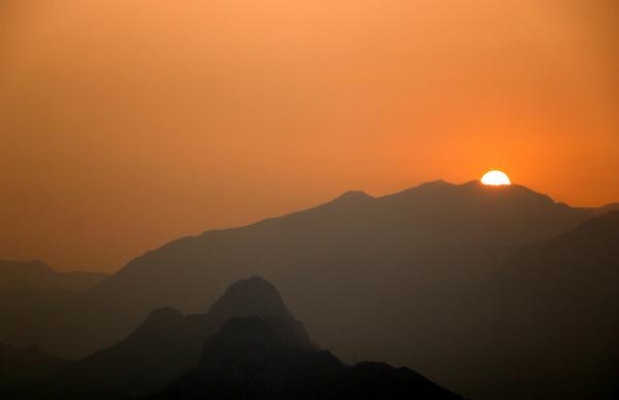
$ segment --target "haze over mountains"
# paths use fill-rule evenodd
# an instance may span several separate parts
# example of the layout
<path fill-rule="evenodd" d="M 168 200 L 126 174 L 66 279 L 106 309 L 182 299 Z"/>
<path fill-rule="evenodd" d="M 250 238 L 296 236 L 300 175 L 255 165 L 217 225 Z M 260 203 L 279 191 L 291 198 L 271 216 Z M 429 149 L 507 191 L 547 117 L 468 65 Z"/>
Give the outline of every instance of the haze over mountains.
<path fill-rule="evenodd" d="M 35 321 L 26 321 L 4 310 L 0 316 L 11 328 L 0 331 L 0 341 L 16 344 L 36 343 L 52 354 L 77 359 L 99 350 L 117 344 L 84 360 L 84 372 L 90 360 L 116 360 L 115 350 L 132 342 L 149 343 L 139 337 L 153 326 L 173 326 L 179 336 L 165 337 L 166 343 L 186 343 L 190 356 L 179 357 L 197 363 L 199 341 L 186 338 L 205 337 L 205 333 L 181 313 L 202 313 L 230 283 L 252 275 L 262 275 L 280 289 L 287 302 L 312 333 L 312 339 L 346 361 L 372 359 L 407 366 L 468 397 L 478 399 L 544 399 L 549 398 L 580 399 L 595 388 L 597 399 L 612 398 L 613 374 L 619 360 L 615 338 L 619 332 L 618 317 L 612 304 L 617 304 L 619 225 L 612 206 L 596 209 L 572 208 L 521 186 L 489 188 L 474 182 L 456 186 L 439 180 L 389 196 L 376 198 L 354 191 L 315 208 L 244 227 L 206 232 L 199 236 L 180 239 L 140 257 L 98 285 L 42 313 L 27 311 Z M 138 330 L 134 331 L 152 311 L 166 306 L 181 311 L 159 310 Z M 188 366 L 170 361 L 170 376 Z M 147 346 L 135 353 L 138 360 L 149 352 Z M 215 305 L 207 315 L 217 315 Z"/>
<path fill-rule="evenodd" d="M 0 290 L 13 289 L 45 289 L 72 290 L 76 291 L 90 289 L 108 276 L 107 274 L 88 272 L 67 272 L 61 273 L 56 271 L 44 263 L 39 261 L 6 261 L 0 260 Z"/>
<path fill-rule="evenodd" d="M 422 399 L 448 400 L 461 398 L 406 368 L 395 369 L 385 364 L 365 363 L 349 367 L 343 364 L 328 351 L 321 351 L 311 342 L 307 333 L 286 307 L 276 289 L 262 278 L 254 277 L 232 284 L 206 314 L 184 316 L 178 311 L 168 308 L 155 310 L 138 329 L 119 343 L 75 362 L 58 361 L 38 351 L 0 347 L 1 354 L 13 363 L 15 379 L 0 383 L 0 396 L 15 399 L 122 399 L 151 395 L 155 398 L 232 398 L 236 399 L 341 398 L 393 399 L 412 396 Z"/>
<path fill-rule="evenodd" d="M 228 319 L 235 317 L 258 317 L 278 332 L 279 339 L 286 346 L 303 349 L 310 349 L 314 347 L 300 322 L 296 320 L 284 304 L 278 292 L 272 285 L 260 278 L 251 278 L 234 283 L 224 293 L 210 308 L 206 314 L 198 314 L 185 316 L 178 311 L 170 308 L 163 308 L 153 311 L 138 329 L 112 347 L 99 351 L 69 366 L 58 378 L 56 391 L 72 398 L 91 398 L 95 395 L 103 399 L 122 398 L 156 393 L 180 376 L 196 366 L 205 340 L 217 333 Z"/>

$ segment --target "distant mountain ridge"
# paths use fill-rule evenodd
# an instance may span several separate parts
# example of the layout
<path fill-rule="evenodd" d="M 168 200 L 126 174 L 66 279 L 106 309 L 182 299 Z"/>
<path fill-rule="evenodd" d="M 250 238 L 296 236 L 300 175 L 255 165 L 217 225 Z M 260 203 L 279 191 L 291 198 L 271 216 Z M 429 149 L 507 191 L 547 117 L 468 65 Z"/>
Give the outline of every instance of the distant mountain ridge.
<path fill-rule="evenodd" d="M 58 272 L 46 264 L 40 261 L 14 261 L 0 260 L 0 290 L 11 289 L 45 289 L 68 290 L 78 291 L 90 289 L 107 277 L 107 274 L 88 272 Z"/>
<path fill-rule="evenodd" d="M 391 195 L 376 198 L 357 192 L 350 192 L 318 207 L 263 221 L 244 227 L 204 232 L 201 236 L 179 239 L 137 258 L 93 290 L 92 297 L 119 299 L 129 295 L 142 314 L 156 307 L 167 305 L 188 312 L 196 312 L 202 307 L 204 287 L 216 290 L 226 282 L 258 271 L 277 280 L 293 265 L 298 273 L 316 266 L 340 261 L 350 264 L 373 257 L 398 262 L 417 253 L 449 246 L 466 246 L 503 247 L 535 242 L 556 236 L 571 229 L 598 213 L 597 209 L 572 208 L 521 186 L 490 188 L 477 182 L 455 185 L 442 181 L 435 181 Z M 179 291 L 179 281 L 184 287 Z"/>
<path fill-rule="evenodd" d="M 229 258 L 224 262 L 249 263 L 265 263 L 264 258 L 277 255 L 276 264 L 301 258 L 311 262 L 319 262 L 331 257 L 362 257 L 368 253 L 407 253 L 447 245 L 488 245 L 500 246 L 529 243 L 553 237 L 571 229 L 600 212 L 596 209 L 573 208 L 518 185 L 495 188 L 487 187 L 475 181 L 456 186 L 443 181 L 435 181 L 391 195 L 375 198 L 360 192 L 349 192 L 332 201 L 314 208 L 266 220 L 244 227 L 204 232 L 201 236 L 179 239 L 133 260 L 123 269 L 94 290 L 98 293 L 122 291 L 143 273 L 153 274 L 168 273 L 185 274 L 196 268 L 203 268 L 210 263 L 219 263 L 223 257 Z M 238 254 L 231 254 L 231 246 L 244 246 Z M 192 308 L 190 304 L 181 302 L 175 305 L 181 309 Z M 177 266 L 174 270 L 166 268 L 171 262 Z"/>

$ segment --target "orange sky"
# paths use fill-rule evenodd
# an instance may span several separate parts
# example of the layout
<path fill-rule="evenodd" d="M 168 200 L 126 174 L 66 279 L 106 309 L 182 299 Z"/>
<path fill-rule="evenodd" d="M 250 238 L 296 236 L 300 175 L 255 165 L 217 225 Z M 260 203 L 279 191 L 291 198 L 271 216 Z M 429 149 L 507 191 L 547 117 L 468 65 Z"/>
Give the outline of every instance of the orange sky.
<path fill-rule="evenodd" d="M 599 205 L 619 200 L 619 6 L 616 0 L 402 0 L 281 1 L 57 0 L 2 0 L 0 10 L 0 259 L 43 259 L 59 269 L 116 270 L 133 257 L 178 237 L 214 228 L 241 224 L 321 203 L 353 188 L 379 195 L 397 191 L 436 178 L 459 183 L 480 177 L 487 169 L 502 168 L 517 182 L 574 205 Z"/>

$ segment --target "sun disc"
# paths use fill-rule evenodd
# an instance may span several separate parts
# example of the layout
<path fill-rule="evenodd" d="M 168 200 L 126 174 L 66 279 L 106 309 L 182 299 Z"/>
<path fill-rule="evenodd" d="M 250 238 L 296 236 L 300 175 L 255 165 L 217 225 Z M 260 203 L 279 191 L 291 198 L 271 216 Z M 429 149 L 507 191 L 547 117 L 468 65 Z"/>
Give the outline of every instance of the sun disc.
<path fill-rule="evenodd" d="M 481 180 L 482 184 L 490 186 L 502 186 L 511 185 L 511 181 L 509 177 L 503 172 L 498 170 L 493 170 L 488 172 L 483 176 Z"/>

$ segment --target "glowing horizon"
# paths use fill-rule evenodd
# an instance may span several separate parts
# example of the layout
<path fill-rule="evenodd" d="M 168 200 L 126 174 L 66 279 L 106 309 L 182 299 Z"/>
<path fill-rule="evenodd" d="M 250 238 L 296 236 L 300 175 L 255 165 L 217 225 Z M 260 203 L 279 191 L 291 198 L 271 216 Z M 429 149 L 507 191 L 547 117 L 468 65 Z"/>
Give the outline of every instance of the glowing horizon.
<path fill-rule="evenodd" d="M 412 1 L 386 2 L 376 0 L 291 2 L 286 0 L 185 2 L 93 1 L 58 0 L 53 2 L 5 0 L 0 7 L 0 119 L 2 123 L 0 169 L 0 259 L 41 259 L 61 269 L 116 270 L 132 258 L 176 238 L 213 229 L 239 225 L 309 207 L 356 188 L 381 196 L 437 179 L 458 182 L 474 180 L 491 165 L 499 166 L 524 184 L 572 206 L 598 206 L 619 201 L 619 82 L 616 78 L 619 1 L 531 0 Z"/>

